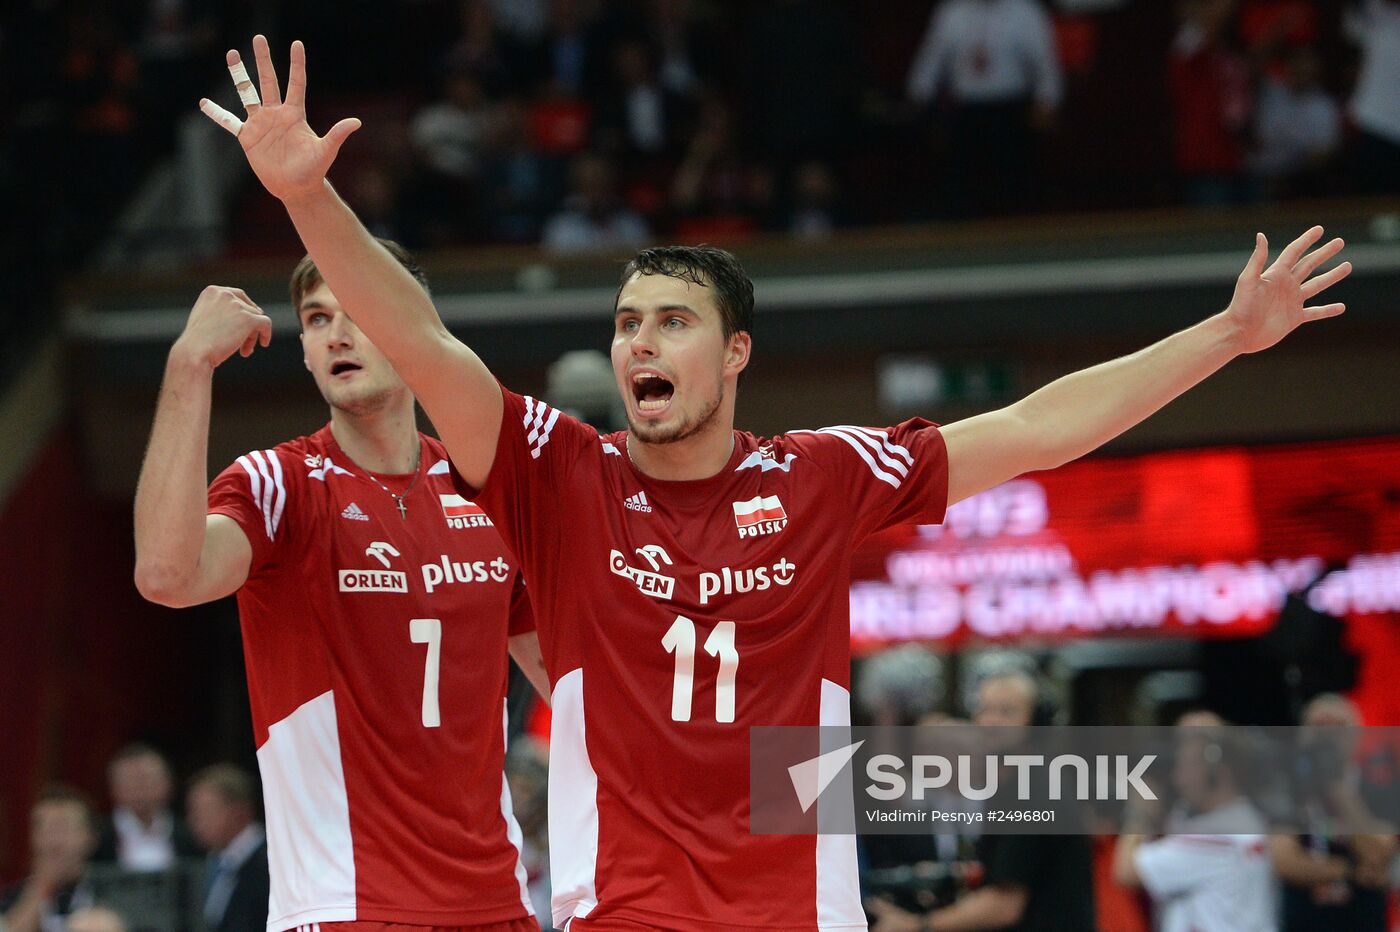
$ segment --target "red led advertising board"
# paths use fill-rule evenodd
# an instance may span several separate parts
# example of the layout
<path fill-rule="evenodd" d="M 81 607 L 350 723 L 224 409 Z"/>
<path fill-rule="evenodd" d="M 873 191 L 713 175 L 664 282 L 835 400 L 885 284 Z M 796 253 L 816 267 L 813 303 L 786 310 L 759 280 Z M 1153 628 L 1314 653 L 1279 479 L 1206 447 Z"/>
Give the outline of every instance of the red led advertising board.
<path fill-rule="evenodd" d="M 1287 594 L 1304 592 L 1312 606 L 1342 618 L 1400 612 L 1400 438 L 1284 446 L 1219 448 L 1091 459 L 1013 480 L 952 507 L 943 526 L 899 527 L 870 539 L 854 556 L 851 602 L 853 640 L 858 651 L 902 640 L 1062 638 L 1133 634 L 1237 637 L 1262 633 L 1271 627 Z"/>

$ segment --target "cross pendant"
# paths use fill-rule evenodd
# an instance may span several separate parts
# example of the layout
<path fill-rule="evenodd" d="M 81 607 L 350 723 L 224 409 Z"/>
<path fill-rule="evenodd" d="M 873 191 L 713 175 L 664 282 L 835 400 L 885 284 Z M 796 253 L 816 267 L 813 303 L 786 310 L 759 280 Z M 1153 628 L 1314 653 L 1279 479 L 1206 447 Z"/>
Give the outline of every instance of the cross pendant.
<path fill-rule="evenodd" d="M 394 496 L 399 513 L 402 520 L 406 520 L 406 506 L 403 497 L 397 496 Z"/>

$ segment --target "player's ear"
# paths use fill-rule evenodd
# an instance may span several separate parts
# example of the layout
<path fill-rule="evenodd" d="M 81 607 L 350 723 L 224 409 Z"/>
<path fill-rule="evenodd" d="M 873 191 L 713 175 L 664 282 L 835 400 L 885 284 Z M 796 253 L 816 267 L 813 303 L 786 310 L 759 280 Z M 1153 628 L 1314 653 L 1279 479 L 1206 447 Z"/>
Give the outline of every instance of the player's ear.
<path fill-rule="evenodd" d="M 737 375 L 747 367 L 751 352 L 751 335 L 747 332 L 742 331 L 732 335 L 729 339 L 726 349 L 725 360 L 725 372 Z"/>
<path fill-rule="evenodd" d="M 305 332 L 301 331 L 298 336 L 303 348 L 303 363 L 307 370 L 311 371 L 310 361 L 305 358 Z"/>

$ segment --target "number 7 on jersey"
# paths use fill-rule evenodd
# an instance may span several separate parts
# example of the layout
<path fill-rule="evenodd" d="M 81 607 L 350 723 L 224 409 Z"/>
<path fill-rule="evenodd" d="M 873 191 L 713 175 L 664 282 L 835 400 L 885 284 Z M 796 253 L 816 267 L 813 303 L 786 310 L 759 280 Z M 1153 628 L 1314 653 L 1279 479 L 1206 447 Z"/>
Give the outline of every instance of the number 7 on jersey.
<path fill-rule="evenodd" d="M 424 728 L 440 728 L 439 686 L 442 627 L 440 619 L 411 619 L 410 624 L 410 636 L 412 643 L 427 644 L 424 674 L 421 720 Z"/>

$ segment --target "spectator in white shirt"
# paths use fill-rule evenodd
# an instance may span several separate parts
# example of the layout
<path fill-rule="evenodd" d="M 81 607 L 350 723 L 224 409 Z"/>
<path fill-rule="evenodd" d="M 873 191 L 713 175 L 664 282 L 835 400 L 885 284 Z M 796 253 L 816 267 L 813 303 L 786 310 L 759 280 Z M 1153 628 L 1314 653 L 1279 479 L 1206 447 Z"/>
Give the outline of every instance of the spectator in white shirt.
<path fill-rule="evenodd" d="M 1063 79 L 1050 18 L 1035 0 L 946 0 L 935 8 L 909 73 L 906 91 L 913 102 L 925 105 L 942 102 L 948 107 L 949 160 L 944 210 L 957 217 L 987 208 L 1017 208 L 1032 191 L 1035 130 L 1049 129 L 1063 99 Z"/>
<path fill-rule="evenodd" d="M 412 118 L 411 131 L 413 144 L 427 168 L 437 174 L 458 182 L 467 182 L 475 177 L 490 126 L 491 110 L 481 82 L 474 74 L 458 71 L 445 80 L 443 98 L 424 107 Z"/>
<path fill-rule="evenodd" d="M 126 746 L 113 757 L 108 766 L 109 789 L 114 806 L 111 818 L 103 830 L 101 840 L 92 860 L 99 863 L 115 863 L 124 870 L 139 872 L 164 871 L 172 868 L 180 858 L 199 857 L 199 848 L 183 824 L 170 809 L 173 786 L 169 765 L 159 751 L 147 745 L 138 743 Z"/>
<path fill-rule="evenodd" d="M 1400 0 L 1355 0 L 1345 22 L 1348 33 L 1361 50 L 1362 56 L 1360 72 L 1349 106 L 1349 112 L 1360 133 L 1354 152 L 1353 169 L 1358 182 L 1368 193 L 1400 192 L 1400 91 Z"/>
<path fill-rule="evenodd" d="M 1162 836 L 1149 840 L 1146 820 L 1131 817 L 1114 853 L 1114 879 L 1126 886 L 1145 889 L 1152 899 L 1159 932 L 1277 932 L 1275 880 L 1272 871 L 1265 819 L 1239 789 L 1244 760 L 1224 730 L 1224 721 L 1210 712 L 1187 713 L 1178 723 L 1177 752 L 1171 779 L 1180 800 L 1167 817 Z"/>
<path fill-rule="evenodd" d="M 1339 146 L 1341 135 L 1341 114 L 1339 105 L 1320 84 L 1320 65 L 1316 51 L 1301 47 L 1290 54 L 1283 77 L 1265 76 L 1258 91 L 1255 116 L 1255 147 L 1250 161 L 1254 174 L 1279 195 L 1289 194 L 1291 180 L 1310 175 L 1324 169 Z"/>
<path fill-rule="evenodd" d="M 650 235 L 646 222 L 636 213 L 623 204 L 617 196 L 612 165 L 604 158 L 592 154 L 578 157 L 572 167 L 573 189 L 562 210 L 549 219 L 544 228 L 543 245 L 549 251 L 556 253 L 577 253 L 594 251 L 634 249 L 643 245 Z"/>

